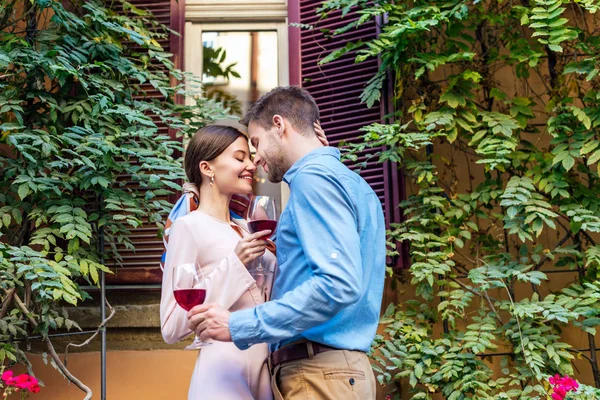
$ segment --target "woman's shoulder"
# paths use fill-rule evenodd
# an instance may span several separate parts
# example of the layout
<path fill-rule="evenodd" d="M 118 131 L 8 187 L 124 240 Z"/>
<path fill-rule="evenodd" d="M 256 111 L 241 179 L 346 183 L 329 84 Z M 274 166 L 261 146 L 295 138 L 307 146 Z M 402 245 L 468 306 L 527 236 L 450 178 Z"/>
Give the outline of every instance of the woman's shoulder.
<path fill-rule="evenodd" d="M 172 230 L 176 231 L 179 230 L 191 230 L 196 231 L 200 228 L 205 227 L 211 227 L 214 223 L 206 214 L 196 211 L 194 211 L 178 218 L 173 224 Z"/>
<path fill-rule="evenodd" d="M 202 231 L 214 231 L 229 230 L 230 228 L 229 223 L 218 219 L 210 215 L 198 210 L 195 210 L 186 215 L 179 218 L 175 221 L 173 229 L 184 229 L 186 228 L 195 232 Z M 177 228 L 178 223 L 182 227 Z"/>

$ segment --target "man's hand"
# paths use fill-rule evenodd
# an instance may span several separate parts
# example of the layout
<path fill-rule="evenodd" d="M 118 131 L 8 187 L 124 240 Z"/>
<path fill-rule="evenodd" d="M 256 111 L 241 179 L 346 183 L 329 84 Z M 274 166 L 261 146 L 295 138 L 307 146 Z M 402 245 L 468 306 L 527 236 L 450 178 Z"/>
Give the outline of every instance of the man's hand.
<path fill-rule="evenodd" d="M 228 324 L 230 312 L 214 303 L 212 304 L 204 304 L 196 306 L 188 312 L 188 324 L 189 328 L 197 333 L 202 341 L 212 339 L 224 342 L 232 342 Z"/>

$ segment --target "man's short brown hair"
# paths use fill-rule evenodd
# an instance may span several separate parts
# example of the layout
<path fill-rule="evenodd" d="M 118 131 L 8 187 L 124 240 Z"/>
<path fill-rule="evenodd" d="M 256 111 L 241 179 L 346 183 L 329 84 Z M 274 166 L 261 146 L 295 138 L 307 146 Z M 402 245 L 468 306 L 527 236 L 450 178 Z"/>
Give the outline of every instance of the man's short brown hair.
<path fill-rule="evenodd" d="M 294 86 L 282 86 L 274 89 L 264 95 L 250 107 L 244 118 L 240 122 L 244 125 L 248 126 L 253 121 L 259 124 L 263 129 L 270 129 L 273 125 L 272 119 L 274 115 L 279 115 L 287 119 L 298 132 L 304 134 L 314 133 L 314 123 L 319 120 L 319 109 L 313 97 L 304 89 Z"/>

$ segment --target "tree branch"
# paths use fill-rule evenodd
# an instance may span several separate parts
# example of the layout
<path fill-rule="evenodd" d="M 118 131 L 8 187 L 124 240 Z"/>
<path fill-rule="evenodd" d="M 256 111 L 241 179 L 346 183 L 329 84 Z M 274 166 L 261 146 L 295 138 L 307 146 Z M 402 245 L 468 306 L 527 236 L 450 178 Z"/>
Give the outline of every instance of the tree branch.
<path fill-rule="evenodd" d="M 6 292 L 6 296 L 4 300 L 0 309 L 0 319 L 4 318 L 7 312 L 12 301 L 12 299 L 16 289 L 14 288 L 13 288 L 7 291 Z"/>
<path fill-rule="evenodd" d="M 596 243 L 594 239 L 586 232 L 582 230 L 580 232 L 592 245 L 596 245 Z M 574 237 L 569 228 L 564 225 L 557 219 L 555 219 L 555 222 L 559 224 L 570 236 L 570 237 Z M 570 222 L 569 218 L 564 215 L 559 215 L 567 221 Z"/>
<path fill-rule="evenodd" d="M 473 294 L 486 300 L 487 301 L 489 306 L 493 312 L 496 320 L 497 320 L 500 325 L 504 325 L 504 324 L 493 304 L 492 299 L 484 290 L 481 294 L 481 292 L 478 292 L 456 279 L 455 278 L 451 278 L 452 282 L 453 281 L 466 290 Z"/>
<path fill-rule="evenodd" d="M 546 256 L 542 260 L 535 265 L 532 270 L 539 270 L 548 260 L 552 259 Z M 555 248 L 560 248 L 571 236 L 570 232 L 567 232 L 566 236 L 558 242 Z"/>
<path fill-rule="evenodd" d="M 95 333 L 82 343 L 78 344 L 70 343 L 66 346 L 65 350 L 64 359 L 63 357 L 65 368 L 67 365 L 67 359 L 68 355 L 69 347 L 74 347 L 78 348 L 83 347 L 89 344 L 105 327 L 109 321 L 114 315 L 116 311 L 105 298 L 105 302 L 108 307 L 110 311 L 109 316 L 104 319 L 98 327 Z"/>
<path fill-rule="evenodd" d="M 90 400 L 92 397 L 92 390 L 84 384 L 67 369 L 60 359 L 50 339 L 47 336 L 44 341 L 52 358 L 61 372 L 73 383 L 81 390 L 87 394 L 84 400 Z M 14 301 L 17 306 L 26 316 L 32 326 L 37 328 L 38 324 L 37 322 L 18 295 L 15 293 L 13 297 Z"/>

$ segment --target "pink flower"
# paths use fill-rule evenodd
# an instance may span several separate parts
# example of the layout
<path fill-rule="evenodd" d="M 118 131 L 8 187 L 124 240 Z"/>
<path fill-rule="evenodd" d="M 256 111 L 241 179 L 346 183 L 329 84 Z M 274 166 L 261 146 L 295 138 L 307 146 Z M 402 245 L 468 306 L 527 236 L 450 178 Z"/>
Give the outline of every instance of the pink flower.
<path fill-rule="evenodd" d="M 34 384 L 29 387 L 29 391 L 32 393 L 38 393 L 40 391 L 40 387 L 37 383 L 35 384 Z"/>
<path fill-rule="evenodd" d="M 25 374 L 22 374 L 18 376 L 13 380 L 15 381 L 13 385 L 21 389 L 27 389 L 29 386 L 29 375 Z"/>
<path fill-rule="evenodd" d="M 577 390 L 579 386 L 578 382 L 572 378 L 568 377 L 565 377 L 563 380 L 563 386 L 570 389 L 567 390 Z"/>
<path fill-rule="evenodd" d="M 6 386 L 13 387 L 16 392 L 22 389 L 26 389 L 32 393 L 38 393 L 40 390 L 39 382 L 36 378 L 27 374 L 23 374 L 16 376 L 14 376 L 13 372 L 9 370 L 4 372 L 1 377 L 4 382 L 5 382 Z"/>
<path fill-rule="evenodd" d="M 4 373 L 2 373 L 2 380 L 8 385 L 12 385 L 12 383 L 14 380 L 12 371 L 4 371 Z"/>
<path fill-rule="evenodd" d="M 35 377 L 31 376 L 29 378 L 28 386 L 27 388 L 30 392 L 35 393 L 39 392 L 40 388 L 38 381 Z"/>
<path fill-rule="evenodd" d="M 560 377 L 557 373 L 556 375 L 548 379 L 549 383 L 553 386 L 553 392 L 551 396 L 553 400 L 564 400 L 568 392 L 577 390 L 579 386 L 578 382 L 574 379 L 568 376 Z"/>

